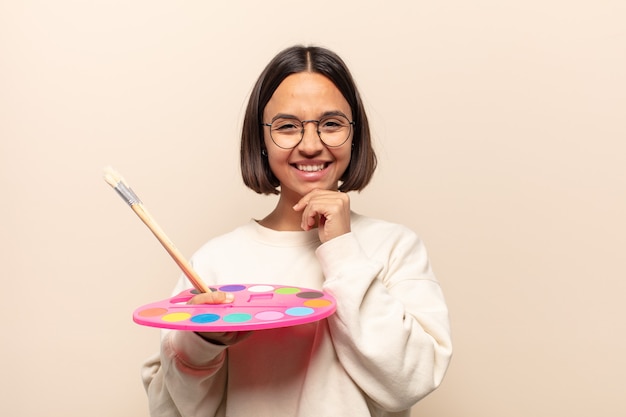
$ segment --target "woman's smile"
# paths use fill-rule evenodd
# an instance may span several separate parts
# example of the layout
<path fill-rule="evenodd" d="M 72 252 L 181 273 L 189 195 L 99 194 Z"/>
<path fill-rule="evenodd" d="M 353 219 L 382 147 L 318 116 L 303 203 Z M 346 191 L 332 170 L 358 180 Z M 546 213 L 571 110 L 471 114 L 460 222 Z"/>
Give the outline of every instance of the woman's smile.
<path fill-rule="evenodd" d="M 322 164 L 295 164 L 295 166 L 298 170 L 308 172 L 316 172 L 321 171 L 328 165 L 324 163 L 320 163 Z"/>

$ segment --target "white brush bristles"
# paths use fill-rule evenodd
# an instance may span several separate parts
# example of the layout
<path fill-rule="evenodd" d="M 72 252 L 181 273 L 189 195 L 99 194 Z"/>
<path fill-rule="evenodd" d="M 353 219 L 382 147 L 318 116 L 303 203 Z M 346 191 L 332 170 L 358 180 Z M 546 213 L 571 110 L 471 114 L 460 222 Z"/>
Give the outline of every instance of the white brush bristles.
<path fill-rule="evenodd" d="M 112 168 L 112 167 L 109 166 L 104 168 L 104 178 L 105 180 L 111 187 L 116 188 L 119 184 L 124 182 L 124 181 L 121 175 Z"/>

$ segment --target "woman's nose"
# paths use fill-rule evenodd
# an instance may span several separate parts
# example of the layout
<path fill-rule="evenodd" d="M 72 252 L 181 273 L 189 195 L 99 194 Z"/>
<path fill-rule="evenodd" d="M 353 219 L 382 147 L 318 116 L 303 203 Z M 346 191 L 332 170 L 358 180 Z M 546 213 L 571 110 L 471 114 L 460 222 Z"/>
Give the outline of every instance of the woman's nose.
<path fill-rule="evenodd" d="M 311 120 L 307 121 L 303 121 L 303 136 L 301 141 L 298 147 L 303 151 L 308 153 L 316 152 L 322 149 L 323 145 L 319 135 L 317 121 Z"/>

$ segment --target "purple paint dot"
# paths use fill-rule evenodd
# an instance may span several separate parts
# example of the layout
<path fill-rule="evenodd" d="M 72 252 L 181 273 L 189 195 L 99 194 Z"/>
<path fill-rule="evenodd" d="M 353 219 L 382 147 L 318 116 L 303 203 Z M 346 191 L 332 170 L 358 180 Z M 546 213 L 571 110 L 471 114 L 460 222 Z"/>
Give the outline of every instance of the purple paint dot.
<path fill-rule="evenodd" d="M 236 292 L 241 291 L 246 289 L 246 286 L 242 285 L 224 285 L 219 288 L 220 291 L 229 292 Z"/>

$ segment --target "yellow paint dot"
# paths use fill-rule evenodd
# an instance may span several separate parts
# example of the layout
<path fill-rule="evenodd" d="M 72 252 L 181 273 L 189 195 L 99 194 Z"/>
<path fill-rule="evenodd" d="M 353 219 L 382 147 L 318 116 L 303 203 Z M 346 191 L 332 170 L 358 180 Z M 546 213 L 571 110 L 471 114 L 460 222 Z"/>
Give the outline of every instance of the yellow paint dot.
<path fill-rule="evenodd" d="M 186 313 L 172 313 L 166 315 L 162 317 L 162 320 L 168 322 L 177 322 L 186 320 L 190 318 L 192 314 Z"/>

